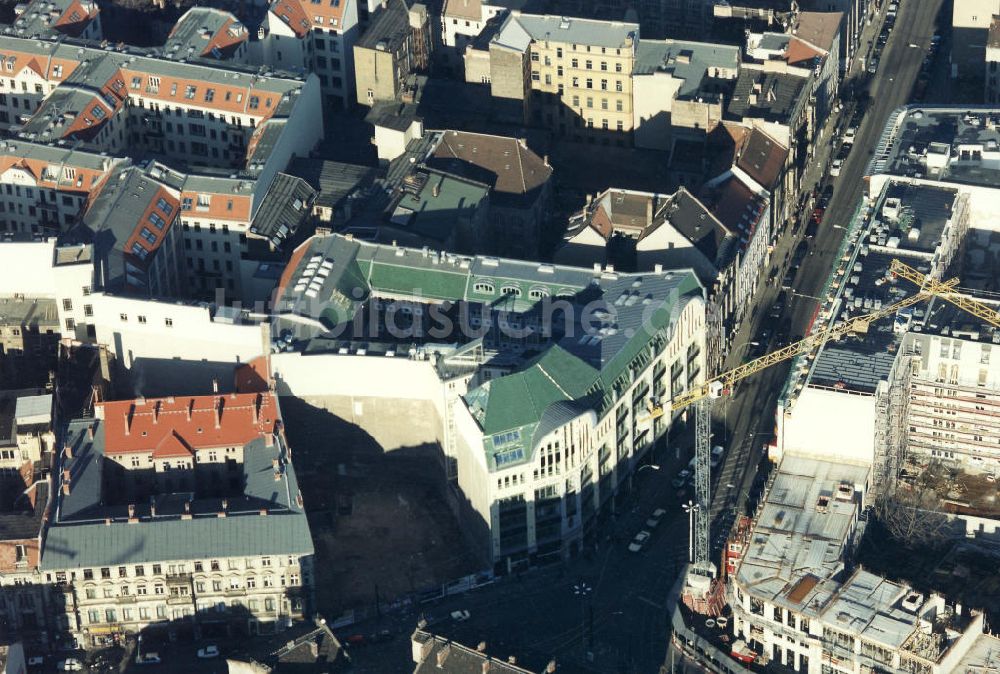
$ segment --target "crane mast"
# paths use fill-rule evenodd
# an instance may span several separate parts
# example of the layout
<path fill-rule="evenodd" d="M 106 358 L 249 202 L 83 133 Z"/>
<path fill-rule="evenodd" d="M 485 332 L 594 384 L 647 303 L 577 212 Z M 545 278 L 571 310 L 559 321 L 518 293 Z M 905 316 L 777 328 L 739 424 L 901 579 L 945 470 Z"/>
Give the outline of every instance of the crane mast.
<path fill-rule="evenodd" d="M 839 339 L 853 333 L 865 333 L 874 322 L 895 314 L 900 310 L 937 296 L 995 325 L 1000 327 L 1000 313 L 970 298 L 954 293 L 958 279 L 942 282 L 930 278 L 895 259 L 889 271 L 896 277 L 909 280 L 920 287 L 919 292 L 873 312 L 846 320 L 718 375 L 677 397 L 667 406 L 653 402 L 644 420 L 656 419 L 667 411 L 678 411 L 693 405 L 695 409 L 695 491 L 693 561 L 691 572 L 697 576 L 714 578 L 715 568 L 710 559 L 711 456 L 711 426 L 712 404 L 714 399 L 730 393 L 739 382 L 767 368 L 795 357 L 815 350 L 831 340 Z"/>

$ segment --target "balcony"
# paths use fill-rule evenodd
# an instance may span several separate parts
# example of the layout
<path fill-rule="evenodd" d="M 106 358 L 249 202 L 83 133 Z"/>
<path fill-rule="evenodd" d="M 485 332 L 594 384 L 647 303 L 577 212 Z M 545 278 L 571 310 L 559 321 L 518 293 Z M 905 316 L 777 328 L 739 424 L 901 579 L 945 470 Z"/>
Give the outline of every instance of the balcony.
<path fill-rule="evenodd" d="M 167 605 L 193 605 L 193 596 L 189 594 L 179 595 L 168 595 L 166 601 Z"/>
<path fill-rule="evenodd" d="M 189 585 L 191 582 L 192 574 L 188 573 L 175 573 L 166 575 L 166 585 Z"/>
<path fill-rule="evenodd" d="M 247 592 L 246 588 L 226 588 L 223 594 L 228 597 L 233 596 L 246 596 Z"/>

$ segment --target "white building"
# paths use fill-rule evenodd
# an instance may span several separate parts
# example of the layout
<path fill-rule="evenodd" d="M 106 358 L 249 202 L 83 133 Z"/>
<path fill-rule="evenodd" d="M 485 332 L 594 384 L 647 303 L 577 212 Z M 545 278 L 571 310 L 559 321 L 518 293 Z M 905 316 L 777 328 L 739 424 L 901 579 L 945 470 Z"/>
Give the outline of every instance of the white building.
<path fill-rule="evenodd" d="M 884 671 L 944 674 L 954 671 L 982 634 L 984 615 L 947 604 L 940 595 L 925 596 L 914 589 L 860 569 L 847 571 L 862 529 L 858 516 L 869 500 L 870 466 L 786 454 L 779 465 L 754 521 L 735 574 L 731 577 L 727 592 L 733 615 L 733 638 L 743 640 L 766 661 L 808 674 Z"/>
<path fill-rule="evenodd" d="M 307 2 L 303 0 L 273 0 L 259 32 L 260 40 L 254 44 L 253 61 L 278 69 L 302 73 L 314 72 L 318 78 L 325 107 L 348 107 L 354 98 L 353 46 L 359 34 L 358 0 L 334 0 L 330 2 Z"/>
<path fill-rule="evenodd" d="M 99 645 L 104 637 L 159 628 L 173 635 L 190 630 L 196 638 L 217 627 L 249 635 L 279 631 L 292 621 L 308 615 L 312 610 L 313 546 L 274 394 L 253 392 L 222 395 L 129 400 L 96 404 L 94 418 L 71 421 L 62 452 L 59 491 L 43 549 L 41 567 L 46 580 L 63 598 L 62 627 L 88 645 Z"/>
<path fill-rule="evenodd" d="M 334 336 L 314 339 L 307 353 L 281 353 L 271 356 L 276 379 L 294 395 L 342 395 L 351 401 L 354 419 L 367 429 L 382 400 L 429 400 L 445 457 L 443 468 L 457 500 L 461 522 L 477 553 L 502 572 L 546 557 L 576 555 L 592 532 L 596 514 L 627 484 L 631 472 L 672 421 L 670 414 L 653 419 L 649 412 L 650 400 L 676 396 L 702 381 L 707 364 L 704 292 L 694 273 L 686 269 L 622 275 L 605 268 L 586 269 L 367 244 L 337 236 L 315 238 L 298 250 L 287 270 L 275 310 L 281 327 L 305 338 L 331 328 Z M 419 335 L 412 350 L 397 352 L 398 340 L 385 340 L 396 329 L 415 329 Z M 578 297 L 597 293 L 603 298 L 591 319 L 579 314 Z M 568 322 L 546 321 L 544 314 L 555 303 L 566 308 Z M 550 336 L 540 330 L 552 323 L 557 332 Z M 583 328 L 590 319 L 596 329 Z"/>

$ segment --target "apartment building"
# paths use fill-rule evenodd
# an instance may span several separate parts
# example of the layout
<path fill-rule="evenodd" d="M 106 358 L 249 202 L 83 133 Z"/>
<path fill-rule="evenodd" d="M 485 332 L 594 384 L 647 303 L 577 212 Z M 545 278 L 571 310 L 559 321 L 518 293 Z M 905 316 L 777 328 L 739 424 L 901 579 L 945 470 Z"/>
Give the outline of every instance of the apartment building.
<path fill-rule="evenodd" d="M 634 142 L 637 147 L 671 150 L 675 138 L 704 138 L 723 118 L 725 101 L 737 79 L 740 60 L 739 48 L 722 45 L 674 40 L 657 41 L 644 39 L 639 41 L 635 59 L 633 83 L 633 112 Z"/>
<path fill-rule="evenodd" d="M 123 162 L 108 174 L 78 225 L 67 234 L 65 241 L 69 243 L 90 244 L 95 268 L 94 286 L 119 293 L 156 297 L 175 297 L 181 295 L 179 272 L 180 236 L 175 226 L 180 213 L 180 198 L 168 186 L 152 179 L 140 168 Z"/>
<path fill-rule="evenodd" d="M 8 151 L 17 165 L 4 174 L 4 188 L 23 200 L 8 200 L 0 219 L 10 231 L 59 231 L 76 221 L 73 206 L 81 205 L 117 160 L 110 157 L 140 153 L 156 154 L 163 161 L 142 165 L 147 181 L 157 182 L 179 199 L 183 249 L 177 260 L 180 270 L 177 287 L 192 295 L 214 300 L 216 294 L 250 301 L 242 287 L 247 230 L 273 178 L 296 156 L 307 156 L 323 134 L 318 78 L 310 74 L 305 79 L 266 76 L 235 63 L 182 62 L 151 53 L 104 50 L 63 41 L 28 40 L 0 36 L 0 52 L 13 79 L 0 81 L 12 91 L 29 92 L 25 96 L 0 97 L 0 120 L 18 121 L 18 137 Z M 16 159 L 37 160 L 22 167 Z M 33 223 L 32 210 L 43 216 Z M 62 154 L 69 166 L 56 163 Z M 25 121 L 18 111 L 30 114 Z M 170 166 L 184 166 L 184 173 Z"/>
<path fill-rule="evenodd" d="M 50 643 L 55 635 L 50 629 L 52 623 L 49 608 L 53 605 L 43 584 L 40 570 L 40 552 L 44 520 L 50 509 L 50 481 L 36 468 L 27 463 L 21 470 L 4 469 L 0 477 L 4 496 L 0 506 L 0 615 L 9 633 L 44 643 Z"/>
<path fill-rule="evenodd" d="M 527 3 L 526 0 L 446 0 L 441 15 L 441 41 L 449 65 L 461 70 L 465 47 L 481 34 L 490 20 L 510 10 L 522 10 Z"/>
<path fill-rule="evenodd" d="M 26 467 L 32 468 L 46 458 L 46 468 L 51 462 L 49 455 L 54 449 L 55 437 L 52 431 L 52 414 L 53 402 L 51 394 L 45 394 L 43 389 L 0 390 L 0 468 L 5 474 L 19 472 Z"/>
<path fill-rule="evenodd" d="M 48 38 L 64 36 L 92 40 L 99 40 L 103 38 L 98 4 L 90 0 L 32 0 L 14 7 L 15 16 L 14 23 L 4 32 L 22 37 L 32 38 L 37 37 Z"/>
<path fill-rule="evenodd" d="M 524 104 L 525 122 L 547 127 L 562 136 L 589 142 L 627 146 L 632 144 L 632 131 L 634 126 L 632 76 L 639 39 L 639 24 L 520 13 L 512 10 L 489 43 L 490 85 L 493 97 L 520 100 Z"/>
<path fill-rule="evenodd" d="M 30 385 L 40 385 L 49 381 L 49 370 L 55 367 L 57 346 L 62 327 L 55 298 L 32 295 L 23 295 L 15 291 L 0 297 L 0 374 L 2 385 L 6 388 L 15 388 Z"/>
<path fill-rule="evenodd" d="M 982 636 L 984 614 L 948 603 L 940 595 L 927 595 L 904 584 L 892 581 L 860 568 L 851 569 L 852 555 L 861 533 L 860 511 L 869 503 L 870 466 L 787 454 L 778 466 L 752 524 L 749 537 L 726 590 L 733 613 L 733 639 L 741 639 L 766 662 L 808 674 L 869 671 L 918 672 L 936 674 L 959 671 L 958 663 L 968 656 Z"/>
<path fill-rule="evenodd" d="M 484 183 L 490 187 L 487 221 L 473 252 L 526 259 L 538 259 L 544 226 L 547 222 L 552 189 L 551 180 L 553 170 L 547 159 L 531 150 L 524 139 L 451 130 L 431 133 L 433 148 L 425 160 L 426 166 Z"/>
<path fill-rule="evenodd" d="M 308 2 L 304 0 L 275 0 L 270 6 L 261 28 L 261 38 L 254 46 L 253 61 L 279 69 L 303 73 L 314 72 L 318 78 L 325 108 L 341 108 L 349 106 L 355 98 L 353 54 L 353 47 L 360 34 L 357 0 L 332 0 L 326 3 Z"/>
<path fill-rule="evenodd" d="M 243 24 L 230 12 L 209 7 L 192 7 L 181 16 L 170 32 L 163 48 L 164 56 L 174 59 L 191 59 L 200 58 L 246 62 L 248 58 L 249 32 Z"/>
<path fill-rule="evenodd" d="M 162 629 L 171 634 L 253 634 L 280 631 L 288 621 L 302 618 L 312 612 L 313 546 L 282 425 L 276 395 L 267 392 L 129 400 L 96 404 L 93 417 L 71 421 L 61 454 L 59 492 L 42 553 L 41 570 L 65 603 L 64 628 L 85 642 L 96 644 L 111 634 L 133 634 L 144 629 Z"/>
<path fill-rule="evenodd" d="M 563 244 L 556 252 L 554 258 L 557 263 L 582 266 L 611 264 L 615 269 L 643 272 L 658 269 L 692 268 L 705 288 L 710 318 L 706 330 L 706 361 L 711 372 L 718 371 L 728 351 L 734 328 L 752 302 L 760 269 L 764 262 L 771 230 L 766 225 L 745 231 L 750 220 L 744 210 L 734 219 L 735 229 L 718 219 L 708 207 L 683 187 L 672 196 L 616 189 L 609 190 L 590 200 L 581 213 L 571 219 Z M 731 205 L 727 203 L 721 209 L 728 217 Z"/>
<path fill-rule="evenodd" d="M 283 277 L 275 309 L 278 326 L 296 334 L 306 350 L 273 354 L 275 378 L 294 395 L 318 395 L 315 382 L 324 381 L 324 396 L 351 396 L 364 410 L 388 400 L 428 401 L 442 447 L 447 492 L 477 555 L 503 573 L 547 558 L 577 555 L 592 534 L 597 513 L 610 507 L 615 493 L 628 489 L 630 474 L 674 419 L 669 414 L 655 417 L 649 412 L 654 400 L 666 401 L 702 381 L 707 367 L 704 290 L 692 270 L 677 269 L 630 275 L 604 267 L 578 268 L 488 257 L 474 257 L 369 243 L 337 235 L 314 238 L 296 252 Z M 356 417 L 363 427 L 370 421 L 364 412 Z"/>
<path fill-rule="evenodd" d="M 392 101 L 399 99 L 412 74 L 426 70 L 429 66 L 431 45 L 430 28 L 427 9 L 422 3 L 410 3 L 405 0 L 387 0 L 354 46 L 354 58 L 356 99 L 359 104 L 371 107 L 377 102 Z"/>
<path fill-rule="evenodd" d="M 1000 467 L 1000 436 L 997 432 L 995 417 L 1000 399 L 1000 377 L 997 364 L 991 353 L 998 348 L 990 334 L 976 330 L 964 334 L 957 329 L 955 336 L 932 335 L 920 333 L 908 333 L 901 344 L 898 367 L 904 385 L 908 388 L 904 431 L 906 452 L 911 456 L 920 456 L 958 467 L 965 471 L 996 473 Z"/>
<path fill-rule="evenodd" d="M 50 484 L 48 476 L 52 461 L 55 439 L 52 429 L 53 398 L 39 389 L 0 391 L 0 516 L 0 616 L 9 635 L 44 642 L 53 638 L 47 613 L 48 603 L 39 571 L 40 549 L 44 518 L 50 506 Z"/>
<path fill-rule="evenodd" d="M 985 53 L 989 38 L 989 31 L 994 15 L 1000 14 L 1000 0 L 954 0 L 952 11 L 952 44 L 951 61 L 958 77 L 976 79 L 982 75 Z"/>

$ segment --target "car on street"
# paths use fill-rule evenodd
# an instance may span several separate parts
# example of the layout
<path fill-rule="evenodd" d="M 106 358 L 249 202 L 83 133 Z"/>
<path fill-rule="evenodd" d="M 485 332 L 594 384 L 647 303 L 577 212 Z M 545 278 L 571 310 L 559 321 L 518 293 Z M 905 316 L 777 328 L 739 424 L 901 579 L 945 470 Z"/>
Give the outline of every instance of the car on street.
<path fill-rule="evenodd" d="M 41 667 L 44 663 L 44 656 L 38 655 L 28 657 L 27 662 L 28 667 Z"/>
<path fill-rule="evenodd" d="M 75 658 L 68 658 L 57 663 L 57 671 L 83 671 L 83 663 L 79 660 Z"/>
<path fill-rule="evenodd" d="M 815 237 L 818 232 L 820 221 L 815 218 L 810 218 L 810 219 L 805 230 L 804 235 L 807 238 L 811 238 Z"/>
<path fill-rule="evenodd" d="M 691 471 L 686 468 L 680 471 L 675 478 L 671 481 L 671 485 L 676 489 L 679 489 L 686 485 L 688 480 L 691 475 Z"/>
<path fill-rule="evenodd" d="M 141 665 L 151 665 L 160 664 L 162 661 L 157 652 L 148 652 L 136 655 L 136 664 Z"/>
<path fill-rule="evenodd" d="M 840 175 L 844 162 L 842 159 L 837 158 L 833 160 L 830 169 L 830 176 L 834 177 L 838 177 Z"/>
<path fill-rule="evenodd" d="M 643 530 L 636 534 L 628 546 L 628 550 L 631 552 L 638 552 L 642 550 L 651 536 L 650 532 Z"/>
<path fill-rule="evenodd" d="M 391 630 L 387 629 L 383 629 L 378 632 L 370 636 L 370 640 L 375 643 L 379 643 L 388 642 L 393 640 L 395 635 Z"/>
<path fill-rule="evenodd" d="M 723 458 L 725 452 L 724 447 L 720 446 L 714 446 L 711 451 L 711 455 L 710 462 L 712 468 L 716 468 L 721 462 Z"/>
<path fill-rule="evenodd" d="M 878 56 L 873 56 L 867 67 L 867 71 L 869 74 L 873 74 L 877 73 L 879 62 Z"/>
<path fill-rule="evenodd" d="M 203 659 L 209 659 L 219 657 L 220 653 L 219 648 L 215 645 L 209 645 L 197 650 L 197 657 Z"/>
<path fill-rule="evenodd" d="M 468 620 L 472 616 L 468 610 L 457 610 L 450 613 L 451 617 L 454 621 L 459 622 L 463 622 Z"/>
<path fill-rule="evenodd" d="M 666 512 L 666 510 L 661 508 L 656 508 L 650 515 L 647 519 L 645 525 L 650 528 L 654 529 L 658 526 L 663 516 Z"/>
<path fill-rule="evenodd" d="M 798 272 L 798 267 L 792 265 L 786 272 L 782 282 L 782 288 L 790 288 L 793 284 Z"/>

